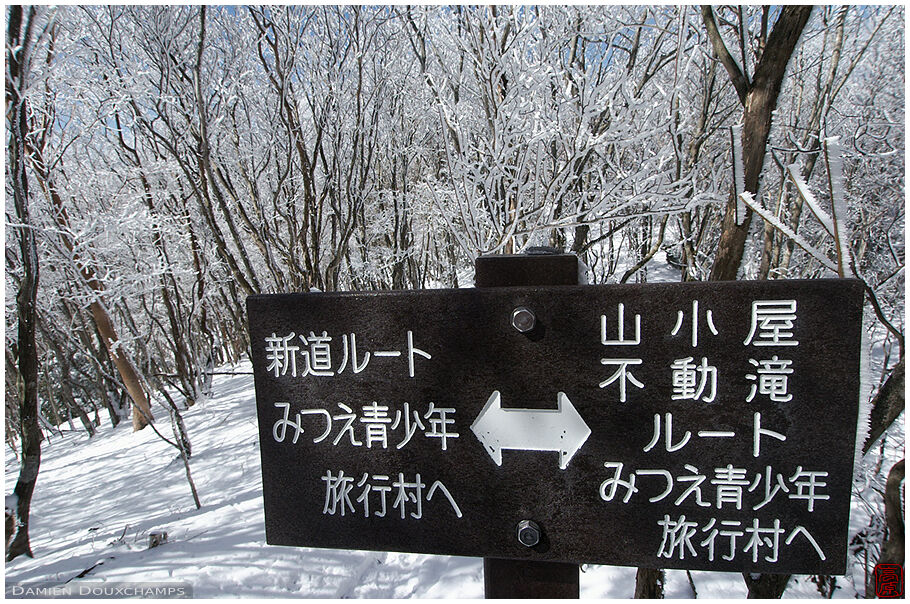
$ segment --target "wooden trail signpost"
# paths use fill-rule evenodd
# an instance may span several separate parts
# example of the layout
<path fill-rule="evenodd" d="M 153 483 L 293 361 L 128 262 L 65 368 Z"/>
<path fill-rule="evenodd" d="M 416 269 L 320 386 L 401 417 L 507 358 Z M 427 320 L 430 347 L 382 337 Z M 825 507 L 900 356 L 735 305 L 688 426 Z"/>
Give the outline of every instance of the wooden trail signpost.
<path fill-rule="evenodd" d="M 649 567 L 805 574 L 844 574 L 859 388 L 863 287 L 855 280 L 774 281 L 603 286 L 531 285 L 523 267 L 503 271 L 479 258 L 475 289 L 356 293 L 315 293 L 253 296 L 247 299 L 259 422 L 267 543 L 282 545 L 475 556 L 486 558 L 488 574 L 499 559 L 562 564 L 564 572 L 581 562 Z M 565 276 L 563 255 L 531 259 Z M 483 287 L 489 270 L 509 278 L 510 287 Z"/>
<path fill-rule="evenodd" d="M 498 599 L 533 598 L 544 599 L 576 599 L 580 597 L 579 563 L 547 562 L 485 557 L 483 569 L 485 598 Z M 498 255 L 478 258 L 475 262 L 475 286 L 480 287 L 494 287 L 579 285 L 586 281 L 578 258 L 573 254 L 537 254 L 533 255 Z M 521 312 L 515 315 L 513 310 L 512 327 L 521 327 Z M 521 524 L 520 530 L 530 530 L 533 537 L 535 527 Z M 585 429 L 578 425 L 578 430 L 581 434 Z M 560 398 L 559 407 L 564 405 Z"/>

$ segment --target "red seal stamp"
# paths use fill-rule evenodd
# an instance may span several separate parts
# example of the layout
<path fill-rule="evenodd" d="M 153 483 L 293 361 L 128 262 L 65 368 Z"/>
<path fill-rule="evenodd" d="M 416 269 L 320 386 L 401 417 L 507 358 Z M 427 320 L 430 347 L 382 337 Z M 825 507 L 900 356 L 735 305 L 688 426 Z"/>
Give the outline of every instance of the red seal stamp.
<path fill-rule="evenodd" d="M 879 598 L 904 598 L 904 581 L 903 568 L 900 564 L 888 563 L 880 563 L 875 566 L 874 573 L 874 578 L 875 596 Z"/>

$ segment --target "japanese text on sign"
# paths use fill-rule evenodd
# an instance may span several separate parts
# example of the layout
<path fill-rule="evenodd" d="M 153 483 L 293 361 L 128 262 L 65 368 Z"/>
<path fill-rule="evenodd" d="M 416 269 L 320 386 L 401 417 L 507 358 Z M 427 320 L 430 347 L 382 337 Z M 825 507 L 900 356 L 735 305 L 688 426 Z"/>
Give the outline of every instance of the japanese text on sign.
<path fill-rule="evenodd" d="M 528 288 L 363 294 L 305 294 L 261 299 L 252 338 L 269 543 L 533 558 L 537 551 L 513 540 L 515 517 L 538 521 L 554 560 L 767 572 L 839 571 L 844 548 L 835 537 L 847 517 L 852 458 L 840 453 L 851 441 L 850 379 L 859 366 L 853 318 L 861 307 L 862 289 L 841 283 L 790 290 L 784 283 L 608 287 Z M 511 324 L 514 308 L 532 311 L 538 327 L 526 332 Z M 819 404 L 846 422 L 850 430 L 817 422 Z M 596 539 L 586 528 L 596 525 L 622 539 Z"/>

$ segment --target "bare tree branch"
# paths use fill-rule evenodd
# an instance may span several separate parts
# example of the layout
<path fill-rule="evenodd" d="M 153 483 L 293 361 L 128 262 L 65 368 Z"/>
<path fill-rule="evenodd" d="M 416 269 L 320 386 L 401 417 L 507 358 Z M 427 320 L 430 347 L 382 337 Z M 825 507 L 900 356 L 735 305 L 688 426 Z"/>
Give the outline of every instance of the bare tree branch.
<path fill-rule="evenodd" d="M 715 52 L 729 74 L 732 83 L 742 104 L 745 105 L 750 86 L 748 80 L 727 48 L 719 31 L 715 20 L 713 10 L 709 4 L 701 7 L 702 17 L 710 40 Z"/>

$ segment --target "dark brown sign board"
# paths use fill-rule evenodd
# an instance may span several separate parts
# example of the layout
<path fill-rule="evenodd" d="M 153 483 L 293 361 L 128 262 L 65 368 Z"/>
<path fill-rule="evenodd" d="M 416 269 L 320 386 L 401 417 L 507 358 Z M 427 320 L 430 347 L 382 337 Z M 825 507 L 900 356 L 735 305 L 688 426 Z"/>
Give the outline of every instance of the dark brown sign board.
<path fill-rule="evenodd" d="M 312 293 L 251 296 L 247 301 L 257 400 L 267 543 L 281 545 L 729 571 L 844 574 L 859 392 L 863 289 L 855 279 L 635 285 L 515 287 L 361 293 Z"/>

